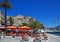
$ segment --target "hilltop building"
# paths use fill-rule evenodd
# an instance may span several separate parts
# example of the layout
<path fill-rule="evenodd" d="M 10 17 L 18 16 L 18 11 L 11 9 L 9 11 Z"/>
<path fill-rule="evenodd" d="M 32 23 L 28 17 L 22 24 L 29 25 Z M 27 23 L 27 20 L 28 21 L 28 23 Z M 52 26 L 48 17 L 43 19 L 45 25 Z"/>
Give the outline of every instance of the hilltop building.
<path fill-rule="evenodd" d="M 17 16 L 11 16 L 13 18 L 14 24 L 13 25 L 17 26 L 22 25 L 22 23 L 30 24 L 33 20 L 34 21 L 36 20 L 32 18 L 32 17 L 20 15 L 15 15 Z M 0 11 L 0 25 L 3 24 L 4 24 L 4 18 L 2 14 L 2 11 Z M 9 20 L 10 16 L 8 16 L 7 17 L 7 25 L 11 25 L 10 24 Z"/>
<path fill-rule="evenodd" d="M 14 21 L 14 24 L 12 25 L 18 26 L 23 24 L 21 23 L 25 23 L 28 24 L 33 21 L 34 21 L 36 20 L 32 18 L 27 16 L 18 15 L 13 17 L 12 17 Z M 10 24 L 8 19 L 9 19 L 10 16 L 7 16 L 7 24 L 9 25 Z"/>

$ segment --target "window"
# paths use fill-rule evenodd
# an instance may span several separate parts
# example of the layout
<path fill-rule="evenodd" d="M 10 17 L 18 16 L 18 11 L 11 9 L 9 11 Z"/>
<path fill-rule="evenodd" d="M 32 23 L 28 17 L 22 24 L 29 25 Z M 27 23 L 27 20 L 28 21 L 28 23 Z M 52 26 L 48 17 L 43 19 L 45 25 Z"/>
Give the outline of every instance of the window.
<path fill-rule="evenodd" d="M 32 21 L 34 19 L 30 18 L 29 21 Z"/>

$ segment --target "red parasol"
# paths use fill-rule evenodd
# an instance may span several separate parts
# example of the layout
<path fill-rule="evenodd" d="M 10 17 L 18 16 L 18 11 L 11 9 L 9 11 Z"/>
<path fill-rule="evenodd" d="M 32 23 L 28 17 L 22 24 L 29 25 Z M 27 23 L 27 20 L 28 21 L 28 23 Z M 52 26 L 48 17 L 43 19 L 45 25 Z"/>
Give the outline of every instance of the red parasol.
<path fill-rule="evenodd" d="M 21 30 L 32 30 L 30 27 L 26 26 L 21 26 L 23 27 L 18 27 L 20 31 Z"/>
<path fill-rule="evenodd" d="M 16 26 L 7 26 L 7 29 L 10 29 L 15 30 L 16 28 Z"/>
<path fill-rule="evenodd" d="M 1 29 L 4 29 L 6 27 L 4 26 L 0 26 Z"/>

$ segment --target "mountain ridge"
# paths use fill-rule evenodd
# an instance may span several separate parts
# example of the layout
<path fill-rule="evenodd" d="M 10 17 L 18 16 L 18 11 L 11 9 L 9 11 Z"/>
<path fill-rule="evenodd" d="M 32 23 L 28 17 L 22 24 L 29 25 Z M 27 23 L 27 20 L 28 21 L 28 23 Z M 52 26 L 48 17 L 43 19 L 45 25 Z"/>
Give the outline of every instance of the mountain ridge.
<path fill-rule="evenodd" d="M 53 31 L 56 32 L 60 32 L 60 25 L 57 25 L 59 26 L 48 28 L 48 29 Z"/>

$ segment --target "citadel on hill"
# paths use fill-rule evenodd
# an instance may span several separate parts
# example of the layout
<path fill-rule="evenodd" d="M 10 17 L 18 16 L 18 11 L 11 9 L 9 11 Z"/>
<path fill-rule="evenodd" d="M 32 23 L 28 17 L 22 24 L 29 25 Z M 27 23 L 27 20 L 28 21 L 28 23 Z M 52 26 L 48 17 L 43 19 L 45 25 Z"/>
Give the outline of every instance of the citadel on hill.
<path fill-rule="evenodd" d="M 18 26 L 23 24 L 21 23 L 25 23 L 28 24 L 33 21 L 34 21 L 36 20 L 31 17 L 19 15 L 16 16 L 12 16 L 14 17 L 10 16 L 7 16 L 7 25 L 10 25 L 9 18 L 12 17 L 13 21 L 14 21 L 13 25 Z M 4 23 L 4 17 L 1 10 L 0 11 L 0 25 L 4 25 L 5 21 Z"/>

